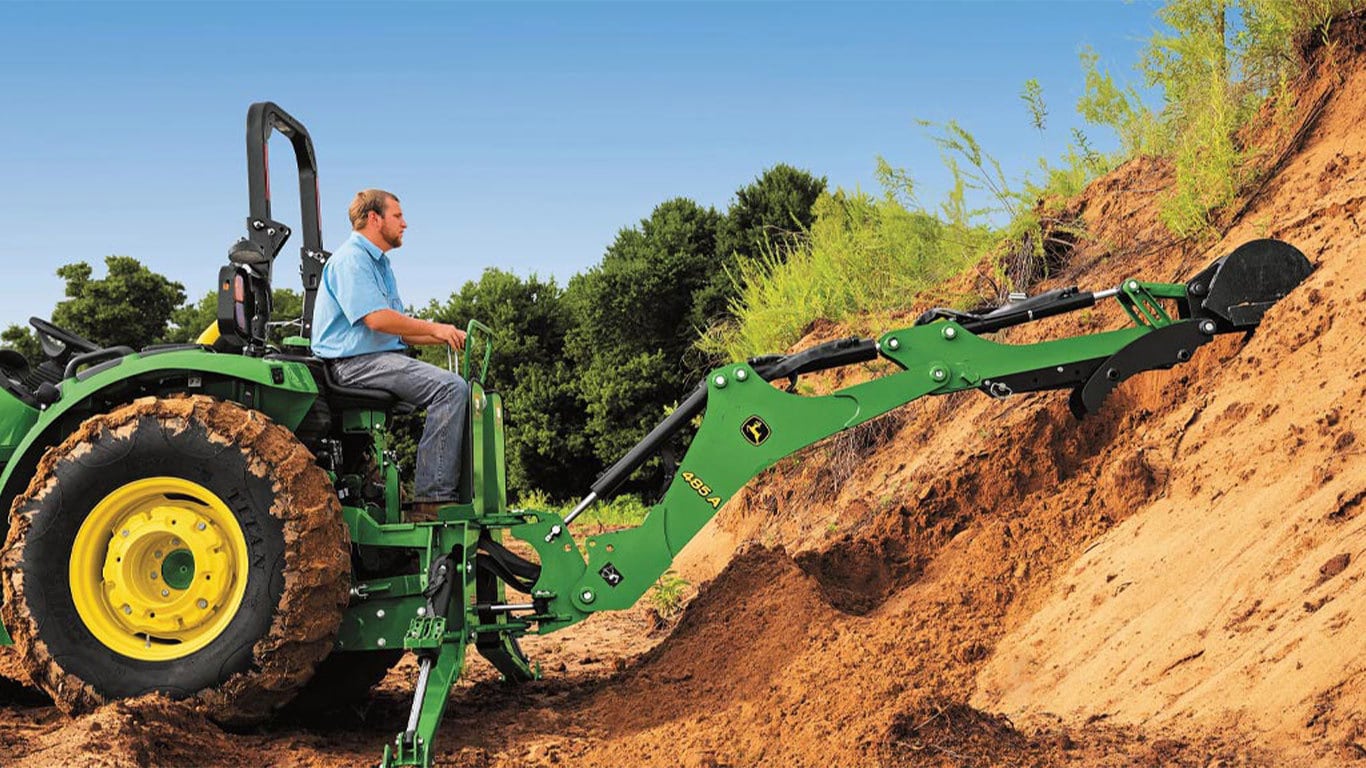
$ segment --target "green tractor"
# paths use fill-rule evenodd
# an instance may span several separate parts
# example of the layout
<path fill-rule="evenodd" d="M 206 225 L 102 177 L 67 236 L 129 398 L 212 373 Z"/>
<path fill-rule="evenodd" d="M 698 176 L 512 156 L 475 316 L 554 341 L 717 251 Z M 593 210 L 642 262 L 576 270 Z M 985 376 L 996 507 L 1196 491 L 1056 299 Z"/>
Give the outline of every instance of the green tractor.
<path fill-rule="evenodd" d="M 1098 293 L 1062 288 L 977 314 L 938 309 L 876 339 L 852 338 L 719 367 L 634 448 L 594 480 L 571 514 L 508 507 L 505 490 L 503 406 L 485 383 L 495 332 L 472 320 L 462 372 L 472 387 L 459 502 L 442 508 L 435 522 L 406 523 L 384 426 L 407 407 L 386 391 L 341 387 L 307 347 L 314 300 L 328 252 L 322 247 L 314 147 L 303 125 L 272 103 L 257 103 L 247 113 L 250 212 L 246 233 L 219 272 L 217 324 L 192 344 L 107 349 L 36 318 L 32 322 L 48 359 L 32 367 L 17 353 L 0 350 L 0 504 L 12 511 L 4 522 L 2 643 L 12 644 L 31 679 L 69 713 L 82 712 L 114 699 L 161 691 L 231 725 L 259 721 L 298 697 L 301 706 L 362 696 L 407 651 L 420 659 L 411 714 L 383 756 L 384 765 L 431 765 L 434 740 L 450 690 L 471 646 L 512 682 L 539 676 L 518 645 L 519 637 L 562 630 L 598 611 L 628 609 L 655 583 L 681 549 L 749 479 L 781 458 L 923 396 L 975 389 L 994 397 L 1066 388 L 1078 417 L 1094 411 L 1120 382 L 1140 372 L 1182 364 L 1217 335 L 1254 330 L 1269 307 L 1307 277 L 1311 265 L 1295 247 L 1271 239 L 1246 243 L 1181 285 L 1130 280 Z M 266 144 L 276 130 L 292 143 L 301 187 L 303 308 L 301 335 L 272 345 L 268 332 L 272 264 L 292 231 L 271 218 Z M 576 539 L 573 520 L 676 438 L 692 437 L 661 497 L 639 527 Z M 1133 325 L 1119 330 L 1016 346 L 988 341 L 982 335 L 1112 299 L 1120 303 Z M 800 396 L 792 386 L 800 375 L 881 359 L 892 372 L 824 396 Z M 506 545 L 510 537 L 524 543 L 521 557 Z"/>

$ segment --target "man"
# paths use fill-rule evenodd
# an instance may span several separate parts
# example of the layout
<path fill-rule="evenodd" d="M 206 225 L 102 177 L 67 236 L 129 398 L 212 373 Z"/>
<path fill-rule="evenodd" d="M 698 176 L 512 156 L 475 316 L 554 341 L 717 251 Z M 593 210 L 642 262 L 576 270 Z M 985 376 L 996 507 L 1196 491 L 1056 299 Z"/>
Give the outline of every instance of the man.
<path fill-rule="evenodd" d="M 430 322 L 406 315 L 387 253 L 401 246 L 406 225 L 398 197 L 379 189 L 359 191 L 348 210 L 354 232 L 325 264 L 315 306 L 312 348 L 314 355 L 329 361 L 334 378 L 343 385 L 387 390 L 402 400 L 427 409 L 423 434 L 418 446 L 415 476 L 415 499 L 408 520 L 434 520 L 438 506 L 455 502 L 469 392 L 468 384 L 457 374 L 405 355 L 407 345 L 444 344 L 456 350 L 463 349 L 466 333 L 452 325 Z"/>

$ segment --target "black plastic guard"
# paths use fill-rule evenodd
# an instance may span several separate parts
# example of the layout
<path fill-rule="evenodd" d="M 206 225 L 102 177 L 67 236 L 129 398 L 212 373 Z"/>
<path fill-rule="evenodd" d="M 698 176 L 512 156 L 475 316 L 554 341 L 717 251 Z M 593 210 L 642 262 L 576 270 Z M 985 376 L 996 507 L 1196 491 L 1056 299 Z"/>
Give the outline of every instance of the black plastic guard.
<path fill-rule="evenodd" d="M 1134 375 L 1148 370 L 1167 369 L 1189 360 L 1197 348 L 1211 340 L 1214 335 L 1212 326 L 1207 333 L 1200 329 L 1201 322 L 1209 327 L 1209 321 L 1186 320 L 1156 329 L 1126 345 L 1095 369 L 1087 381 L 1072 391 L 1069 402 L 1072 413 L 1079 419 L 1098 411 L 1106 398 L 1119 383 Z"/>
<path fill-rule="evenodd" d="M 1301 283 L 1312 271 L 1312 266 L 1303 253 L 1290 244 L 1274 239 L 1258 239 L 1243 244 L 1187 281 L 1187 290 L 1191 305 L 1189 314 L 1183 311 L 1183 316 L 1207 317 L 1216 321 L 1223 332 L 1255 327 L 1269 308 Z"/>

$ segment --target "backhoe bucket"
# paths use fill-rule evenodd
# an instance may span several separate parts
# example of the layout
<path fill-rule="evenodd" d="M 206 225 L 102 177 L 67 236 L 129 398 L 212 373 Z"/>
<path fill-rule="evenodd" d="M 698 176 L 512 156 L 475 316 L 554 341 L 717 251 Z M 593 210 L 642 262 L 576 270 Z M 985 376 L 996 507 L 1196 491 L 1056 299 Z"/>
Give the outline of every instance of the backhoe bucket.
<path fill-rule="evenodd" d="M 1255 328 L 1267 310 L 1301 283 L 1313 271 L 1310 262 L 1298 249 L 1282 241 L 1271 239 L 1260 239 L 1247 242 L 1213 263 L 1186 283 L 1193 315 L 1215 319 L 1224 331 Z"/>

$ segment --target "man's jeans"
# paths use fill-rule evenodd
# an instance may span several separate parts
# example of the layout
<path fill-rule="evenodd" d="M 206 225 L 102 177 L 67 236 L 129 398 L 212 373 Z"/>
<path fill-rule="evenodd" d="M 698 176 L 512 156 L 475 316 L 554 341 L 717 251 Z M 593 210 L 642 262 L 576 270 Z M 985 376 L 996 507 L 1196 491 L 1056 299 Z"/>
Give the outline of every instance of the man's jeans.
<path fill-rule="evenodd" d="M 427 411 L 423 434 L 418 446 L 414 481 L 415 502 L 454 501 L 459 477 L 462 443 L 469 397 L 469 385 L 459 375 L 397 352 L 382 352 L 331 360 L 333 377 L 344 386 L 387 390 L 401 399 Z"/>

